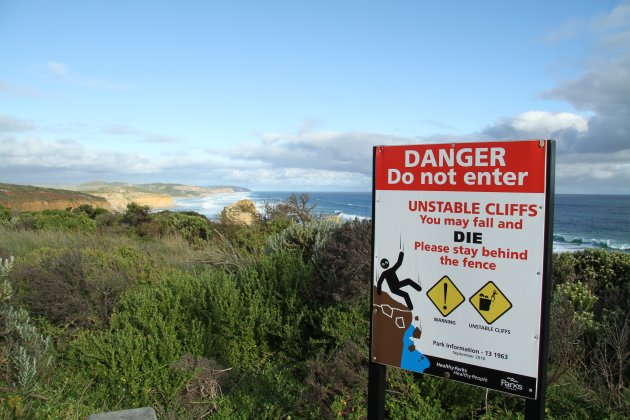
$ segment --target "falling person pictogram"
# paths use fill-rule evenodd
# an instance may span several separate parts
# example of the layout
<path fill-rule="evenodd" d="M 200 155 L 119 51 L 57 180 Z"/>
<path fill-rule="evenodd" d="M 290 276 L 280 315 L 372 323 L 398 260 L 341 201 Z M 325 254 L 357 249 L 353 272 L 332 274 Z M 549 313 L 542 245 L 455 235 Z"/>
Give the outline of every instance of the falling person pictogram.
<path fill-rule="evenodd" d="M 397 262 L 391 267 L 389 267 L 389 261 L 384 258 L 380 261 L 380 265 L 385 271 L 381 274 L 377 283 L 377 292 L 380 296 L 382 292 L 382 283 L 386 281 L 391 293 L 401 297 L 405 300 L 406 305 L 410 310 L 414 308 L 408 293 L 400 289 L 404 287 L 409 286 L 418 291 L 422 290 L 421 286 L 416 283 L 412 280 L 408 278 L 400 281 L 396 272 L 397 270 L 402 264 L 404 256 L 404 252 L 402 250 L 399 254 Z"/>

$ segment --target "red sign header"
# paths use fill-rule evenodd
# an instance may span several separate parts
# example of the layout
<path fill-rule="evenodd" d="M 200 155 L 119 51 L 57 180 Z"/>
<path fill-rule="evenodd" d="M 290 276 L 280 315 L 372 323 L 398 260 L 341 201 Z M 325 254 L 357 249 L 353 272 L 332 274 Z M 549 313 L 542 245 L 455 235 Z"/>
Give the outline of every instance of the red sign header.
<path fill-rule="evenodd" d="M 519 141 L 393 146 L 376 146 L 375 181 L 377 190 L 445 191 L 536 193 L 543 193 L 545 189 L 545 171 L 548 142 L 543 140 Z"/>

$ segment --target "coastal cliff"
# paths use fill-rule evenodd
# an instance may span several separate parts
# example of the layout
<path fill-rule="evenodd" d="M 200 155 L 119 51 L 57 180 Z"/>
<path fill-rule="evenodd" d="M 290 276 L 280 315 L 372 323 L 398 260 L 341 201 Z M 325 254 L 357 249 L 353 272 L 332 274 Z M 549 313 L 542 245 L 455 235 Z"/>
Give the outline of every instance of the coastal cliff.
<path fill-rule="evenodd" d="M 129 203 L 134 202 L 140 205 L 146 205 L 153 209 L 160 208 L 162 209 L 174 207 L 174 198 L 203 197 L 223 193 L 229 193 L 239 191 L 247 191 L 243 188 L 231 186 L 204 187 L 179 184 L 160 183 L 141 184 L 93 182 L 69 187 L 69 189 L 83 192 L 106 199 L 110 203 L 112 210 L 120 212 L 124 211 Z"/>
<path fill-rule="evenodd" d="M 61 189 L 46 188 L 24 185 L 17 185 L 0 183 L 0 206 L 19 211 L 31 211 L 36 212 L 46 210 L 63 210 L 69 208 L 75 208 L 85 204 L 110 210 L 112 207 L 105 198 L 85 193 Z"/>
<path fill-rule="evenodd" d="M 168 208 L 173 207 L 174 204 L 172 196 L 164 194 L 156 194 L 136 192 L 112 192 L 110 193 L 94 193 L 94 195 L 104 199 L 110 204 L 112 210 L 118 212 L 122 212 L 126 210 L 128 204 L 135 202 L 136 204 L 149 206 L 151 208 Z"/>
<path fill-rule="evenodd" d="M 234 186 L 227 186 L 205 187 L 163 183 L 143 184 L 94 182 L 65 187 L 61 189 L 9 184 L 0 184 L 0 206 L 22 211 L 63 210 L 69 208 L 75 208 L 83 204 L 87 204 L 117 212 L 124 212 L 129 204 L 134 202 L 140 205 L 146 205 L 153 209 L 161 209 L 174 207 L 174 198 L 201 197 L 224 193 L 247 191 L 247 189 Z"/>

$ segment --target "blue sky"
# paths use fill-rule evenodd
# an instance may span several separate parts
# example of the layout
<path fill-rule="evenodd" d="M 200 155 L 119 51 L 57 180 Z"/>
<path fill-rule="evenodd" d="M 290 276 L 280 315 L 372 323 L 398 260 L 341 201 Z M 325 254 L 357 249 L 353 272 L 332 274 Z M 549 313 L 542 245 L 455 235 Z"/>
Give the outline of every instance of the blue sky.
<path fill-rule="evenodd" d="M 558 139 L 556 189 L 565 193 L 630 193 L 630 3 L 617 1 L 441 2 L 411 1 L 150 1 L 54 1 L 4 0 L 0 8 L 0 182 L 60 185 L 96 180 L 138 182 L 174 182 L 201 185 L 237 185 L 257 190 L 369 190 L 371 185 L 371 151 L 373 145 L 541 138 Z"/>

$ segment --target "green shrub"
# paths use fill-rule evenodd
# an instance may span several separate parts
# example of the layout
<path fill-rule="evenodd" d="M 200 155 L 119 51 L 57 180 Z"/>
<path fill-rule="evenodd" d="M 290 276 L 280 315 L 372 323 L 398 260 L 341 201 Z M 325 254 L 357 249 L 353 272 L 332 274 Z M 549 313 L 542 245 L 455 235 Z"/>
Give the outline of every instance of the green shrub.
<path fill-rule="evenodd" d="M 265 203 L 263 207 L 263 222 L 267 223 L 274 221 L 277 223 L 282 223 L 286 226 L 292 222 L 297 223 L 305 223 L 313 219 L 316 206 L 309 203 L 310 198 L 309 194 L 303 193 L 299 194 L 292 194 L 283 201 L 278 203 Z"/>
<path fill-rule="evenodd" d="M 89 400 L 103 410 L 115 409 L 116 402 L 122 407 L 132 407 L 150 405 L 164 412 L 177 405 L 178 396 L 184 385 L 196 375 L 193 369 L 186 369 L 175 365 L 185 354 L 202 355 L 206 328 L 202 321 L 206 311 L 202 310 L 204 293 L 199 293 L 200 282 L 191 276 L 181 273 L 173 273 L 157 285 L 127 292 L 118 302 L 109 326 L 106 330 L 82 334 L 72 344 L 65 361 L 68 371 L 81 372 L 80 380 L 91 385 L 87 391 Z"/>
<path fill-rule="evenodd" d="M 574 254 L 569 252 L 564 252 L 560 253 L 554 253 L 552 257 L 552 281 L 555 287 L 566 283 L 575 281 L 576 276 L 575 271 L 576 260 Z"/>
<path fill-rule="evenodd" d="M 208 355 L 217 357 L 228 366 L 239 366 L 243 369 L 254 369 L 267 352 L 279 352 L 286 355 L 299 356 L 306 347 L 308 322 L 306 315 L 308 308 L 304 291 L 312 279 L 312 272 L 309 266 L 303 263 L 300 257 L 284 254 L 278 254 L 264 258 L 257 266 L 242 270 L 235 275 L 220 273 L 212 274 L 212 280 L 208 283 L 207 298 L 211 303 L 209 309 L 209 328 L 216 339 L 209 342 Z"/>
<path fill-rule="evenodd" d="M 172 272 L 157 284 L 126 292 L 118 301 L 107 330 L 83 334 L 72 345 L 72 352 L 66 355 L 67 370 L 82 372 L 80 381 L 93 383 L 87 392 L 91 401 L 105 408 L 111 408 L 112 401 L 121 401 L 121 406 L 156 405 L 165 412 L 180 404 L 183 386 L 194 378 L 196 373 L 175 368 L 173 364 L 187 354 L 215 359 L 238 375 L 246 375 L 250 380 L 246 383 L 226 379 L 232 391 L 229 401 L 264 401 L 268 406 L 263 412 L 274 413 L 289 409 L 303 388 L 302 380 L 295 376 L 293 367 L 285 367 L 282 374 L 266 371 L 264 366 L 279 367 L 288 360 L 299 360 L 308 346 L 309 326 L 306 318 L 307 306 L 302 297 L 302 292 L 312 273 L 299 256 L 280 254 L 263 259 L 260 264 L 234 274 L 213 270 L 206 270 L 195 275 L 182 272 Z M 255 396 L 251 394 L 251 381 L 261 386 L 271 380 L 283 391 L 271 391 L 268 385 Z"/>
<path fill-rule="evenodd" d="M 322 319 L 322 328 L 325 338 L 319 341 L 319 350 L 315 357 L 307 361 L 308 371 L 306 382 L 308 386 L 307 400 L 319 408 L 324 417 L 353 417 L 361 418 L 365 416 L 367 396 L 368 350 L 369 323 L 365 321 L 364 316 L 365 312 L 356 310 L 349 312 L 332 307 L 327 309 Z"/>
<path fill-rule="evenodd" d="M 55 325 L 82 327 L 100 326 L 107 323 L 119 295 L 134 284 L 149 284 L 156 281 L 157 274 L 152 262 L 141 252 L 128 246 L 121 246 L 109 252 L 86 248 L 82 250 L 63 248 L 41 248 L 19 259 L 16 268 L 12 274 L 12 279 L 17 288 L 17 296 L 26 306 L 32 315 L 44 317 Z"/>
<path fill-rule="evenodd" d="M 314 295 L 324 302 L 329 303 L 339 303 L 344 302 L 357 303 L 365 299 L 369 292 L 371 282 L 372 224 L 370 220 L 355 220 L 344 223 L 334 229 L 324 244 L 319 250 L 315 260 L 315 264 L 319 277 L 318 287 L 314 291 Z"/>
<path fill-rule="evenodd" d="M 24 309 L 14 307 L 10 302 L 13 291 L 9 279 L 9 274 L 13 267 L 13 258 L 6 260 L 0 260 L 0 331 L 2 331 L 2 340 L 0 344 L 0 353 L 7 359 L 0 368 L 0 377 L 5 378 L 9 384 L 15 387 L 21 392 L 27 393 L 36 389 L 38 385 L 37 381 L 52 363 L 52 358 L 49 353 L 50 342 L 49 338 L 41 334 L 33 324 L 29 315 Z"/>
<path fill-rule="evenodd" d="M 312 220 L 302 223 L 292 223 L 288 227 L 278 234 L 269 238 L 267 252 L 284 252 L 301 253 L 306 261 L 316 260 L 318 253 L 324 245 L 330 236 L 333 230 L 342 223 L 336 218 L 325 218 Z"/>
<path fill-rule="evenodd" d="M 147 206 L 140 205 L 134 202 L 128 204 L 125 212 L 122 217 L 122 222 L 131 226 L 138 226 L 139 224 L 149 222 L 150 218 L 149 214 L 150 208 Z"/>
<path fill-rule="evenodd" d="M 168 211 L 163 211 L 156 214 L 152 215 L 152 219 L 159 229 L 160 235 L 165 236 L 171 236 L 180 235 L 191 244 L 195 245 L 199 245 L 207 241 L 211 238 L 212 231 L 209 220 L 202 215 L 189 213 L 183 213 Z"/>
<path fill-rule="evenodd" d="M 12 217 L 12 213 L 11 209 L 1 206 L 0 207 L 0 224 L 8 224 L 10 221 Z"/>
<path fill-rule="evenodd" d="M 561 254 L 554 256 L 556 286 L 553 297 L 551 326 L 552 332 L 550 352 L 552 379 L 562 384 L 571 384 L 585 406 L 609 416 L 613 413 L 630 414 L 630 336 L 630 258 L 630 254 L 597 250 L 586 250 L 569 254 Z"/>
<path fill-rule="evenodd" d="M 322 417 L 315 408 L 307 402 L 305 396 L 306 391 L 303 383 L 295 373 L 292 367 L 293 363 L 288 363 L 271 355 L 259 363 L 256 369 L 248 372 L 239 377 L 234 376 L 224 387 L 227 391 L 225 396 L 218 401 L 218 409 L 211 418 L 228 419 L 288 419 L 292 418 L 307 419 L 321 419 Z"/>
<path fill-rule="evenodd" d="M 126 221 L 111 213 L 92 214 L 88 207 L 65 213 L 97 223 L 98 231 L 60 228 L 66 222 L 51 214 L 23 213 L 12 218 L 11 227 L 1 225 L 2 247 L 0 256 L 18 255 L 6 282 L 0 282 L 0 300 L 4 306 L 0 318 L 0 417 L 57 418 L 82 418 L 91 413 L 151 404 L 163 418 L 199 418 L 206 414 L 218 418 L 302 418 L 365 418 L 368 359 L 371 221 L 355 221 L 327 226 L 315 219 L 298 223 L 281 213 L 253 227 L 231 227 L 209 222 L 199 215 L 164 212 L 153 215 L 137 204 L 128 210 Z M 554 255 L 548 405 L 548 418 L 625 418 L 630 415 L 628 402 L 630 322 L 630 255 L 592 250 Z M 522 418 L 524 400 L 450 381 L 390 368 L 387 377 L 386 407 L 388 418 Z M 42 217 L 57 221 L 44 230 L 31 230 Z M 56 354 L 54 370 L 46 367 L 52 346 Z"/>
<path fill-rule="evenodd" d="M 160 404 L 173 404 L 181 388 L 191 377 L 192 373 L 173 368 L 172 365 L 187 353 L 199 354 L 204 328 L 197 322 L 192 322 L 177 313 L 180 308 L 175 300 L 167 300 L 171 310 L 164 313 L 152 311 L 150 307 L 143 307 L 147 312 L 134 316 L 128 313 L 120 314 L 112 328 L 108 331 L 84 335 L 73 344 L 72 357 L 74 366 L 95 382 L 90 392 L 91 400 L 100 406 L 111 409 L 114 402 L 119 402 L 124 407 L 133 407 Z M 140 321 L 139 325 L 132 322 Z"/>
<path fill-rule="evenodd" d="M 97 207 L 96 208 L 89 204 L 83 204 L 72 210 L 73 213 L 83 213 L 87 215 L 91 219 L 95 219 L 99 216 L 109 213 L 109 211 L 103 208 Z"/>
<path fill-rule="evenodd" d="M 93 220 L 86 214 L 82 212 L 75 213 L 63 210 L 44 210 L 46 211 L 35 213 L 32 216 L 35 228 L 41 230 L 55 230 L 74 231 L 93 232 L 96 228 L 96 222 Z"/>

